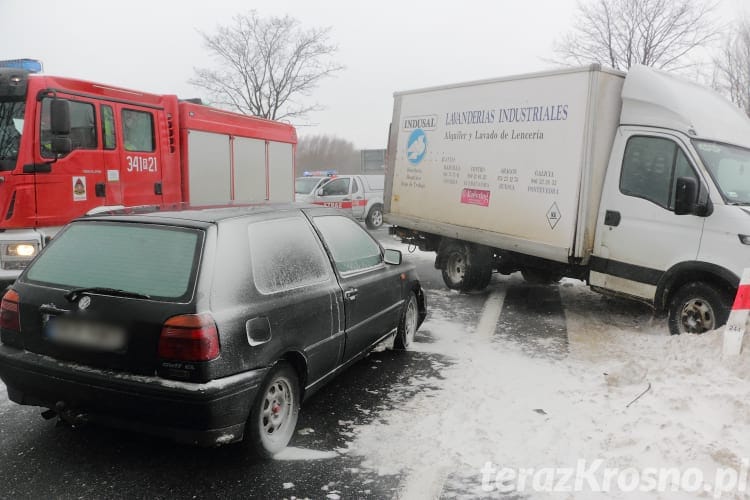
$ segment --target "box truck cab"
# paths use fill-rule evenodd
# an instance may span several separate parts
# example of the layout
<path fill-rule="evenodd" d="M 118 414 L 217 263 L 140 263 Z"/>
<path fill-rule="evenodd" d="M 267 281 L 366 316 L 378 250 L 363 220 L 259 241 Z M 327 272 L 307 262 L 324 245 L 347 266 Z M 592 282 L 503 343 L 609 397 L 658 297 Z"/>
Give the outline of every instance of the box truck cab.
<path fill-rule="evenodd" d="M 593 290 L 637 299 L 668 311 L 671 333 L 700 333 L 724 324 L 742 272 L 750 261 L 750 122 L 735 105 L 708 89 L 649 68 L 636 65 L 626 74 L 593 67 L 535 74 L 396 94 L 386 187 L 386 221 L 394 224 L 401 239 L 437 253 L 436 262 L 448 287 L 463 290 L 485 288 L 494 270 L 506 274 L 520 270 L 528 281 L 551 283 L 565 276 L 586 280 Z"/>

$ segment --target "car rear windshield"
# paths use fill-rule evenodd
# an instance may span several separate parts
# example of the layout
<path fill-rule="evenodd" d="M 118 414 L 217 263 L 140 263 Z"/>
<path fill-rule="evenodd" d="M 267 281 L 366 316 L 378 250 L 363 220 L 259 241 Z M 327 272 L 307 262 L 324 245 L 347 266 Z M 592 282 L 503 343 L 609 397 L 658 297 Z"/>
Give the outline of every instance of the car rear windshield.
<path fill-rule="evenodd" d="M 78 222 L 71 225 L 57 236 L 25 273 L 25 280 L 34 283 L 53 285 L 69 289 L 95 287 L 109 288 L 147 295 L 156 300 L 186 301 L 191 297 L 203 239 L 203 232 L 199 230 L 146 224 L 95 222 Z"/>

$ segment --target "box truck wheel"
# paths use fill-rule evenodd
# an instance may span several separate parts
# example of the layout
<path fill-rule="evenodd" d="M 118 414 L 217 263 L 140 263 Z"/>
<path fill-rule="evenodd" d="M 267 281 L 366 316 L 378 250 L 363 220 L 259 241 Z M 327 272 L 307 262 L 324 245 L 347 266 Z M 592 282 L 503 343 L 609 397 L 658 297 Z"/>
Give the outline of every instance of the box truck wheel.
<path fill-rule="evenodd" d="M 531 284 L 544 285 L 550 285 L 559 282 L 562 276 L 551 271 L 532 268 L 523 268 L 521 273 L 525 281 Z"/>
<path fill-rule="evenodd" d="M 492 272 L 491 261 L 491 253 L 489 248 L 457 241 L 451 241 L 441 246 L 439 250 L 438 261 L 442 263 L 441 267 L 443 280 L 448 288 L 462 291 L 479 290 L 486 288 L 490 281 Z"/>
<path fill-rule="evenodd" d="M 367 215 L 366 220 L 366 224 L 369 229 L 376 229 L 382 226 L 383 222 L 383 207 L 379 204 L 374 204 L 370 209 Z"/>
<path fill-rule="evenodd" d="M 684 285 L 677 291 L 670 302 L 668 323 L 671 335 L 686 333 L 701 333 L 715 329 L 725 324 L 729 315 L 732 299 L 729 292 L 709 283 L 703 282 L 692 282 Z"/>

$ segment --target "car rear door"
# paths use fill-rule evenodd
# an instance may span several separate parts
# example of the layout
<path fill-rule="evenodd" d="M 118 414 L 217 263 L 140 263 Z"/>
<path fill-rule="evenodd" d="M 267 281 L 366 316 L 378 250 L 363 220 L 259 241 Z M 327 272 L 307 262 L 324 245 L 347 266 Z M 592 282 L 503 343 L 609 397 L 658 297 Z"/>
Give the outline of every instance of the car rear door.
<path fill-rule="evenodd" d="M 280 355 L 291 351 L 303 353 L 307 363 L 307 384 L 312 384 L 334 370 L 341 361 L 344 343 L 344 311 L 342 293 L 331 267 L 325 250 L 310 223 L 299 211 L 289 211 L 265 216 L 263 220 L 252 221 L 244 231 L 245 246 L 237 245 L 222 249 L 220 254 L 213 303 L 239 301 L 246 312 L 242 318 L 250 332 L 260 330 L 261 334 L 249 339 L 248 360 L 261 366 L 277 361 Z M 251 277 L 248 281 L 236 270 L 246 262 L 251 266 Z M 264 339 L 263 331 L 269 333 Z M 245 287 L 253 288 L 246 292 Z"/>
<path fill-rule="evenodd" d="M 344 352 L 344 361 L 348 361 L 360 354 L 372 344 L 396 328 L 399 320 L 403 302 L 401 273 L 399 267 L 386 265 L 383 260 L 383 251 L 377 242 L 358 224 L 348 217 L 333 215 L 313 216 L 313 221 L 322 237 L 337 273 L 338 280 L 343 292 L 345 315 L 346 341 Z"/>

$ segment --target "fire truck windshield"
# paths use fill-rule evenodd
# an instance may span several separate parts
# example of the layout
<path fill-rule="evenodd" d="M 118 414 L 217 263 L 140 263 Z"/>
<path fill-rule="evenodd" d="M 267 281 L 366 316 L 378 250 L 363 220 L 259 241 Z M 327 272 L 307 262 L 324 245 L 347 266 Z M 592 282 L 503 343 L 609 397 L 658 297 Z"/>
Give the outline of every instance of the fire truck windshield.
<path fill-rule="evenodd" d="M 24 119 L 25 103 L 21 100 L 0 100 L 0 170 L 14 170 L 19 151 Z"/>

